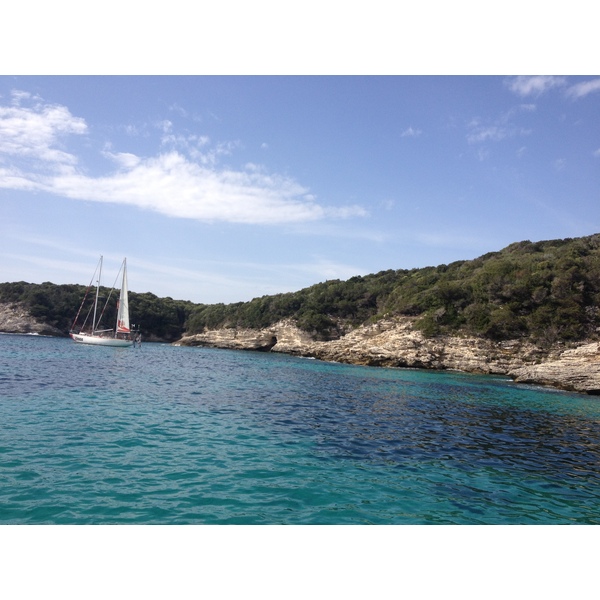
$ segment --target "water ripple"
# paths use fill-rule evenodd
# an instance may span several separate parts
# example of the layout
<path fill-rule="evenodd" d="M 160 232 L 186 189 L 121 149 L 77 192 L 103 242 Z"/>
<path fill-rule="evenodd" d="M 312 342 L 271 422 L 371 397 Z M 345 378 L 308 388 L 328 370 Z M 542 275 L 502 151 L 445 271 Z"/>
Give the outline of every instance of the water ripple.
<path fill-rule="evenodd" d="M 88 348 L 63 340 L 0 335 L 0 523 L 122 523 L 305 524 L 600 523 L 600 409 L 597 398 L 518 386 L 499 379 L 456 374 L 346 366 L 274 355 L 172 347 L 147 343 L 141 350 Z"/>

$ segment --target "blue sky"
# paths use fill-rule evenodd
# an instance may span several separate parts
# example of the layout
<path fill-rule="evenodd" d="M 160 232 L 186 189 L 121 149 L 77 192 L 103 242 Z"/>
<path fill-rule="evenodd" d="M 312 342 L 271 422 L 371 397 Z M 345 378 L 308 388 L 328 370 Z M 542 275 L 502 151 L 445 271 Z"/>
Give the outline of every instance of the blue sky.
<path fill-rule="evenodd" d="M 317 282 L 392 269 L 421 267 L 474 258 L 517 241 L 585 236 L 600 231 L 600 77 L 590 76 L 31 76 L 0 76 L 0 280 L 88 284 L 100 253 L 105 257 L 106 284 L 111 283 L 123 256 L 128 258 L 130 290 L 207 303 L 244 301 L 267 294 L 299 290 Z"/>

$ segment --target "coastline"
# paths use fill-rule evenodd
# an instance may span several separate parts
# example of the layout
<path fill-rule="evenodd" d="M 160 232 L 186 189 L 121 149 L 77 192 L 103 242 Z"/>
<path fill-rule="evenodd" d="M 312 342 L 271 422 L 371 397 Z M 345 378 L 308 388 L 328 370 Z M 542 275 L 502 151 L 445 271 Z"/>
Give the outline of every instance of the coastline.
<path fill-rule="evenodd" d="M 533 384 L 593 395 L 600 395 L 600 342 L 585 340 L 570 345 L 560 342 L 546 348 L 541 348 L 524 339 L 495 342 L 484 338 L 449 336 L 426 337 L 412 327 L 415 319 L 410 317 L 396 317 L 381 320 L 374 324 L 360 326 L 340 338 L 328 341 L 316 341 L 306 332 L 298 328 L 292 319 L 286 319 L 264 329 L 221 328 L 183 337 L 172 344 L 176 346 L 200 346 L 229 349 L 277 352 L 321 360 L 368 366 L 395 367 L 461 371 L 466 373 L 504 375 L 519 383 Z M 0 303 L 0 332 L 6 333 L 44 335 L 66 337 L 63 332 L 33 317 L 24 309 L 16 304 Z M 150 335 L 145 337 L 146 341 L 165 341 Z"/>
<path fill-rule="evenodd" d="M 561 342 L 544 350 L 526 340 L 511 340 L 499 342 L 473 337 L 442 336 L 427 338 L 411 326 L 415 318 L 400 317 L 382 320 L 373 325 L 361 326 L 336 340 L 315 342 L 306 332 L 299 330 L 290 319 L 261 330 L 227 328 L 207 331 L 203 333 L 184 337 L 173 345 L 182 346 L 201 346 L 229 349 L 278 352 L 329 361 L 370 366 L 396 367 L 462 371 L 467 373 L 505 375 L 519 383 L 536 384 L 564 390 L 596 395 L 600 394 L 600 344 L 595 341 L 584 341 L 569 346 Z"/>

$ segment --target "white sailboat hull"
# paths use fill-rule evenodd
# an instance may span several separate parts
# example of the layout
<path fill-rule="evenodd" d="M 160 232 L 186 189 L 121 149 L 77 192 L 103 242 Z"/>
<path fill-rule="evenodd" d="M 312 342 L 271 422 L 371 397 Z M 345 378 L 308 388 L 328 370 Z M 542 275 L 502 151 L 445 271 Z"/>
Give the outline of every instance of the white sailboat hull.
<path fill-rule="evenodd" d="M 85 344 L 118 347 L 128 347 L 133 345 L 133 340 L 122 339 L 96 336 L 80 333 L 76 334 L 72 333 L 71 337 L 75 342 Z"/>
<path fill-rule="evenodd" d="M 104 312 L 104 308 L 96 320 L 98 306 L 103 257 L 101 256 L 92 280 L 95 278 L 97 272 L 99 273 L 96 285 L 96 291 L 91 331 L 87 334 L 80 331 L 84 327 L 76 328 L 76 323 L 83 307 L 92 284 L 89 285 L 74 322 L 70 334 L 71 338 L 77 343 L 99 346 L 124 347 L 135 346 L 136 342 L 141 344 L 141 337 L 138 332 L 132 331 L 130 327 L 129 314 L 128 293 L 127 272 L 126 257 L 122 262 L 122 280 L 120 297 L 117 303 L 117 318 L 115 330 L 98 328 Z M 107 304 L 112 294 L 112 289 L 106 302 Z M 108 331 L 112 331 L 112 335 L 107 335 Z"/>

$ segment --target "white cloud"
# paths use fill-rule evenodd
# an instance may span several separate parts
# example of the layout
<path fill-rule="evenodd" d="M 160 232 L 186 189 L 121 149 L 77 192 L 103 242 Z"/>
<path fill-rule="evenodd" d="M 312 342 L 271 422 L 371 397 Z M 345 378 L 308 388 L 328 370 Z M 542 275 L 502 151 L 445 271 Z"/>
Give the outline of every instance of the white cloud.
<path fill-rule="evenodd" d="M 127 135 L 132 136 L 132 137 L 140 135 L 140 134 L 139 130 L 135 125 L 129 124 L 124 127 L 124 129 Z"/>
<path fill-rule="evenodd" d="M 539 96 L 551 89 L 558 87 L 564 86 L 566 82 L 564 77 L 548 76 L 519 76 L 509 79 L 506 83 L 511 91 L 521 96 Z"/>
<path fill-rule="evenodd" d="M 566 160 L 563 158 L 558 158 L 560 159 L 556 159 L 553 163 L 553 165 L 556 171 L 563 171 L 566 165 Z"/>
<path fill-rule="evenodd" d="M 528 135 L 532 132 L 527 129 L 509 125 L 483 125 L 473 124 L 467 135 L 467 140 L 470 144 L 489 142 L 495 142 L 517 136 Z"/>
<path fill-rule="evenodd" d="M 507 129 L 493 125 L 491 126 L 474 126 L 471 132 L 467 136 L 467 140 L 471 143 L 476 143 L 488 141 L 499 141 L 507 137 L 508 133 Z"/>
<path fill-rule="evenodd" d="M 535 112 L 537 108 L 535 104 L 530 103 L 528 104 L 521 104 L 519 108 L 523 111 L 526 112 Z"/>
<path fill-rule="evenodd" d="M 578 99 L 587 96 L 588 94 L 600 91 L 600 78 L 599 78 L 575 84 L 567 89 L 566 93 L 570 98 Z"/>
<path fill-rule="evenodd" d="M 167 119 L 166 119 L 158 123 L 157 122 L 157 127 L 162 130 L 164 134 L 169 134 L 172 130 L 173 125 L 171 121 Z"/>
<path fill-rule="evenodd" d="M 600 158 L 600 148 L 597 149 L 597 150 L 593 152 L 594 157 L 596 157 Z"/>
<path fill-rule="evenodd" d="M 169 105 L 169 110 L 185 118 L 189 117 L 188 111 L 176 103 L 175 103 L 170 106 Z"/>
<path fill-rule="evenodd" d="M 13 92 L 13 106 L 0 106 L 0 157 L 4 155 L 38 160 L 50 165 L 73 165 L 77 163 L 77 157 L 57 147 L 61 139 L 71 134 L 83 134 L 87 132 L 87 126 L 84 120 L 73 116 L 66 107 L 53 105 L 43 105 L 37 104 L 33 109 L 25 108 L 20 105 L 22 100 L 32 98 L 28 93 Z"/>
<path fill-rule="evenodd" d="M 347 205 L 349 206 L 337 207 L 326 207 L 324 210 L 326 216 L 334 218 L 338 218 L 345 219 L 353 217 L 364 217 L 368 216 L 368 212 L 362 207 L 358 205 Z"/>
<path fill-rule="evenodd" d="M 413 127 L 409 126 L 406 130 L 402 132 L 401 137 L 417 137 L 421 135 L 422 131 L 418 129 L 413 129 Z"/>
<path fill-rule="evenodd" d="M 40 96 L 35 96 L 28 92 L 23 91 L 19 90 L 14 90 L 11 92 L 12 104 L 16 106 L 20 105 L 21 101 L 33 99 L 37 100 L 41 100 Z"/>
<path fill-rule="evenodd" d="M 489 142 L 497 142 L 509 138 L 520 136 L 529 135 L 531 130 L 515 125 L 511 121 L 521 113 L 527 113 L 535 111 L 535 105 L 529 104 L 522 104 L 503 113 L 491 123 L 483 123 L 480 118 L 474 118 L 468 125 L 467 141 L 471 144 L 475 144 Z"/>
<path fill-rule="evenodd" d="M 523 97 L 528 96 L 539 96 L 554 88 L 558 88 L 567 86 L 567 80 L 563 77 L 551 76 L 519 76 L 505 81 L 511 91 Z M 596 78 L 566 87 L 564 92 L 567 97 L 577 99 L 584 97 L 592 93 L 600 91 L 600 78 Z"/>
<path fill-rule="evenodd" d="M 477 157 L 480 162 L 482 162 L 486 160 L 490 157 L 490 153 L 488 149 L 486 148 L 479 148 L 477 151 Z"/>
<path fill-rule="evenodd" d="M 117 164 L 123 168 L 130 169 L 136 166 L 140 163 L 140 158 L 130 153 L 113 153 L 109 151 L 104 151 L 103 155 L 112 160 Z"/>
<path fill-rule="evenodd" d="M 66 107 L 37 103 L 30 108 L 0 106 L 0 188 L 42 191 L 72 199 L 132 205 L 144 209 L 152 210 L 169 216 L 207 221 L 223 221 L 235 223 L 271 224 L 308 222 L 328 218 L 347 218 L 367 215 L 360 206 L 324 207 L 317 203 L 310 191 L 290 177 L 269 173 L 259 165 L 249 164 L 246 168 L 238 169 L 219 167 L 219 157 L 233 154 L 240 142 L 230 142 L 209 147 L 210 141 L 206 136 L 176 134 L 169 120 L 157 124 L 163 133 L 162 144 L 169 148 L 156 156 L 142 157 L 129 153 L 112 151 L 109 143 L 102 154 L 116 163 L 117 170 L 100 177 L 91 177 L 77 167 L 78 157 L 58 147 L 70 135 L 88 133 L 88 128 L 84 120 L 73 116 Z M 31 98 L 26 94 L 14 94 L 15 102 Z M 35 164 L 23 165 L 22 157 L 36 159 Z"/>
<path fill-rule="evenodd" d="M 171 152 L 148 159 L 131 160 L 129 167 L 105 177 L 92 178 L 76 173 L 58 175 L 41 183 L 40 189 L 69 198 L 105 202 L 116 202 L 153 210 L 169 216 L 210 221 L 224 221 L 242 223 L 279 223 L 323 219 L 327 213 L 324 208 L 312 202 L 305 202 L 302 196 L 308 192 L 293 180 L 274 175 L 265 175 L 253 171 L 213 170 L 189 161 L 185 156 L 176 152 Z M 121 160 L 121 168 L 126 164 Z"/>

